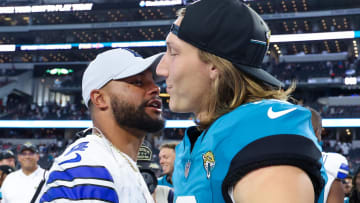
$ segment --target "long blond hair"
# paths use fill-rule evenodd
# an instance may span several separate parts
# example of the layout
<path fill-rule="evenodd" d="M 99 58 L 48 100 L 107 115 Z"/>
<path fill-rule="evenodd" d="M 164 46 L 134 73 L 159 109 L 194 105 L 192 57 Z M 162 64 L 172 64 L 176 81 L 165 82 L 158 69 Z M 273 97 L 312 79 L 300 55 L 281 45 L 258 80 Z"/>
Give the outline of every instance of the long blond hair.
<path fill-rule="evenodd" d="M 286 90 L 280 88 L 275 88 L 255 80 L 238 70 L 230 61 L 201 50 L 199 50 L 199 57 L 203 62 L 212 64 L 217 68 L 218 76 L 213 83 L 211 92 L 209 98 L 208 112 L 206 116 L 202 116 L 200 121 L 198 123 L 202 129 L 209 127 L 218 117 L 231 111 L 241 105 L 246 103 L 258 101 L 264 99 L 269 99 L 288 100 L 291 94 L 295 89 L 295 82 Z"/>

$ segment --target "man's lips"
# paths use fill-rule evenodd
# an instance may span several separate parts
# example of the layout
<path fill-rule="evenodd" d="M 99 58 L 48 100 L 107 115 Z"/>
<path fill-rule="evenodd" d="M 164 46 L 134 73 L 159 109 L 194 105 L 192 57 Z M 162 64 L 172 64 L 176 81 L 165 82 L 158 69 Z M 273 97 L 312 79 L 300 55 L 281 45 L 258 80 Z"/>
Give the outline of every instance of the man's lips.
<path fill-rule="evenodd" d="M 161 110 L 162 106 L 162 102 L 161 99 L 157 98 L 149 100 L 146 104 L 146 107 L 149 107 L 154 108 L 160 110 Z"/>

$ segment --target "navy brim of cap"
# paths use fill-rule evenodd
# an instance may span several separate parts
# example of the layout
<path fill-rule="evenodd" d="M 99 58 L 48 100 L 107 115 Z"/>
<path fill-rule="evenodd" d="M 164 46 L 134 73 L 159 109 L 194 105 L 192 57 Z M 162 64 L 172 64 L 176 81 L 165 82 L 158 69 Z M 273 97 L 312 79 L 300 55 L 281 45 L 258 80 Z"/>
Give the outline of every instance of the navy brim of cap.
<path fill-rule="evenodd" d="M 2 158 L 2 159 L 15 158 L 14 156 L 9 154 L 5 154 Z"/>
<path fill-rule="evenodd" d="M 246 74 L 251 76 L 251 77 L 266 83 L 267 84 L 272 85 L 270 86 L 278 87 L 280 88 L 285 86 L 284 84 L 269 73 L 264 70 L 260 68 L 256 68 L 249 66 L 237 64 L 234 64 L 235 67 Z"/>
<path fill-rule="evenodd" d="M 39 152 L 35 149 L 31 147 L 27 148 L 26 146 L 24 149 L 23 147 L 20 151 L 20 153 L 21 153 L 26 150 L 27 150 L 31 151 L 35 153 Z"/>

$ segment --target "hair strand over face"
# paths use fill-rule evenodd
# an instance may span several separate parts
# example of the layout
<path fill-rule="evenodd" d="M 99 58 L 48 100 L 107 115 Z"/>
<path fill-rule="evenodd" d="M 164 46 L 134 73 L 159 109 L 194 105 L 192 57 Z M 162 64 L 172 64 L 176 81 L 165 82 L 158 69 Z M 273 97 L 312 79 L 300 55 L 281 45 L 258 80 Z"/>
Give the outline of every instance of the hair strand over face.
<path fill-rule="evenodd" d="M 199 50 L 199 56 L 201 60 L 207 63 L 212 63 L 217 69 L 219 74 L 212 85 L 212 89 L 209 100 L 208 113 L 206 117 L 203 116 L 199 122 L 200 128 L 204 129 L 209 127 L 218 117 L 231 111 L 243 104 L 251 102 L 259 101 L 263 99 L 269 99 L 288 100 L 290 95 L 295 90 L 295 82 L 286 90 L 270 86 L 262 82 L 252 78 L 238 70 L 232 63 L 227 60 L 204 51 Z"/>

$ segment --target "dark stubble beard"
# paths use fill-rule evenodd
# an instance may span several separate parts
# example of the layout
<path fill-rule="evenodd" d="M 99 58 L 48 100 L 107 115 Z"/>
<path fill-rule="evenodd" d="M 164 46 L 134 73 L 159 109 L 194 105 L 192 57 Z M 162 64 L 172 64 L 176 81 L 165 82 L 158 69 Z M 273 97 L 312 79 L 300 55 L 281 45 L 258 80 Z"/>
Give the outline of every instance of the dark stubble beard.
<path fill-rule="evenodd" d="M 136 106 L 129 103 L 125 101 L 121 101 L 115 97 L 111 97 L 111 104 L 113 112 L 113 114 L 119 126 L 125 127 L 132 128 L 144 131 L 149 133 L 153 133 L 158 131 L 162 129 L 164 126 L 165 121 L 162 117 L 158 119 L 154 119 L 149 116 L 146 112 L 145 109 L 146 103 L 144 102 L 138 107 L 136 109 Z"/>

